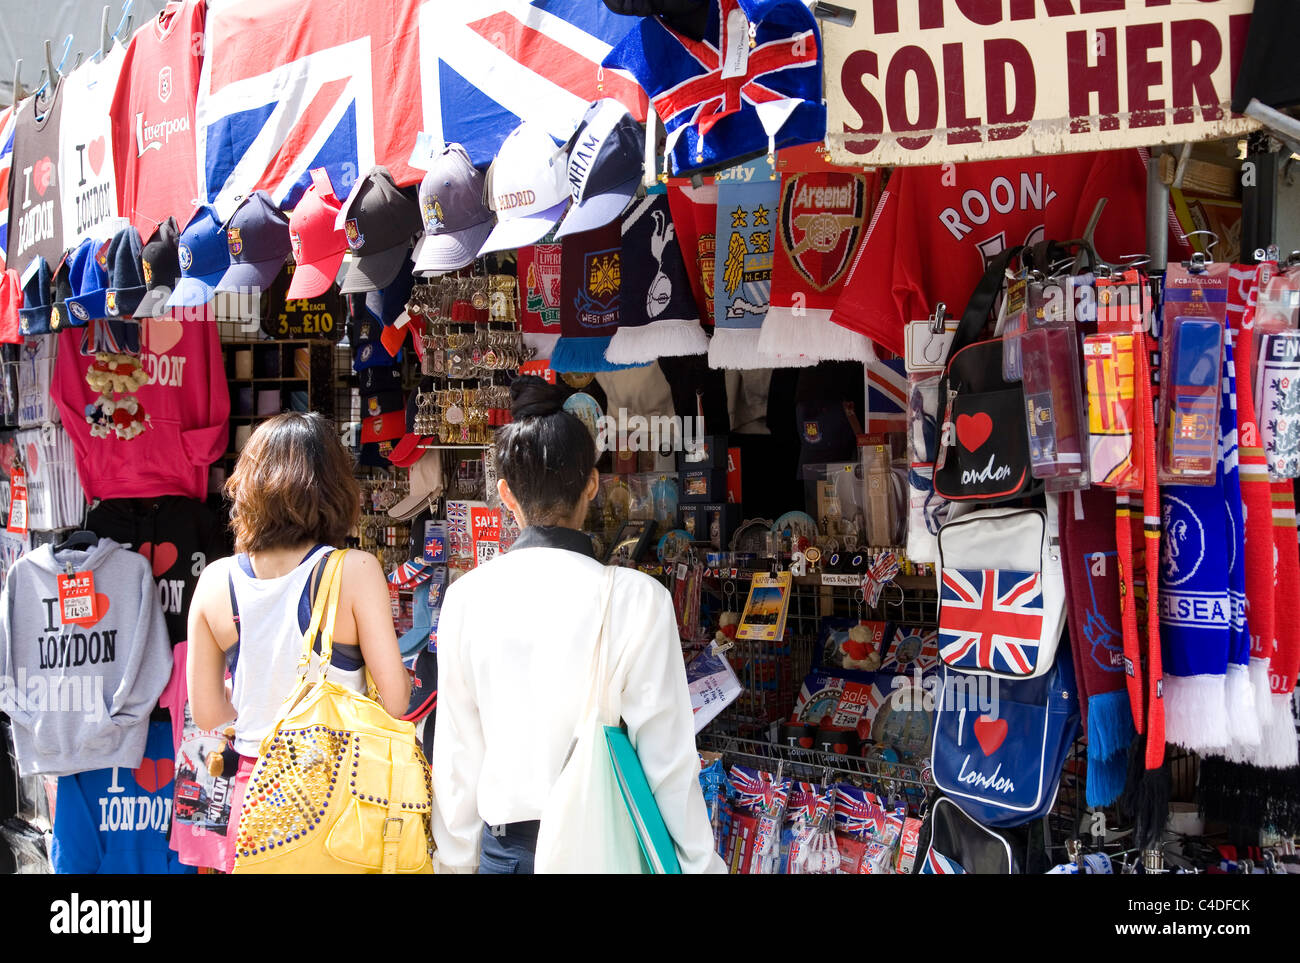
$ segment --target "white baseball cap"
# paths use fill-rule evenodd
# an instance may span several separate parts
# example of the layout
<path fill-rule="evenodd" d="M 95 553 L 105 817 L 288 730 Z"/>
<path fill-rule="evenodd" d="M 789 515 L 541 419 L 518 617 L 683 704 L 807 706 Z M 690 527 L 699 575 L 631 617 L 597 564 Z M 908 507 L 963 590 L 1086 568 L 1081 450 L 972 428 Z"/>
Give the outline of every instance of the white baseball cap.
<path fill-rule="evenodd" d="M 622 214 L 636 194 L 641 182 L 644 162 L 644 137 L 641 127 L 622 104 L 607 97 L 591 104 L 573 140 L 569 153 L 567 174 L 573 203 L 556 234 L 557 238 L 602 227 L 612 222 Z"/>
<path fill-rule="evenodd" d="M 497 212 L 498 222 L 479 251 L 480 255 L 534 244 L 553 228 L 563 214 L 569 199 L 567 152 L 556 144 L 543 127 L 524 120 L 506 139 L 487 173 L 487 194 L 490 207 Z"/>

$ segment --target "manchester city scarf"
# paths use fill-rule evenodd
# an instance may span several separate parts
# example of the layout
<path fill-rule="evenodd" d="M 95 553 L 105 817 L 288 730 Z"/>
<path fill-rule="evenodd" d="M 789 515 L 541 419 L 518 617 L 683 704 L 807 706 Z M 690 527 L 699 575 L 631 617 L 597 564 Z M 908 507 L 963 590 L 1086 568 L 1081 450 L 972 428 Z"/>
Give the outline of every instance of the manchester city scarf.
<path fill-rule="evenodd" d="M 714 179 L 718 191 L 714 267 L 714 332 L 709 348 L 709 365 L 714 368 L 759 369 L 773 366 L 758 353 L 759 331 L 769 308 L 777 207 L 779 200 L 780 183 L 766 159 L 760 158 L 719 172 Z"/>
<path fill-rule="evenodd" d="M 624 214 L 622 222 L 622 268 L 620 280 L 620 318 L 617 332 L 613 336 L 605 353 L 606 361 L 618 364 L 648 363 L 658 358 L 706 354 L 709 341 L 701 326 L 666 194 L 647 194 L 635 202 Z"/>

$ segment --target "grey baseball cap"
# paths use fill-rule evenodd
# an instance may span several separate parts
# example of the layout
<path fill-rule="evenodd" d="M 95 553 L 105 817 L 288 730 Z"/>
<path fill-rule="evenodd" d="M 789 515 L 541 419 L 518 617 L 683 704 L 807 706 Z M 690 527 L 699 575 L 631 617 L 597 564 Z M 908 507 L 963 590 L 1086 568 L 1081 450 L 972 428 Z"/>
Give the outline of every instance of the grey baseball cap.
<path fill-rule="evenodd" d="M 644 163 L 644 139 L 641 128 L 622 104 L 609 97 L 590 104 L 569 151 L 567 177 L 573 203 L 556 234 L 557 238 L 605 226 L 621 215 L 636 194 L 642 178 Z"/>
<path fill-rule="evenodd" d="M 419 188 L 419 204 L 424 226 L 424 235 L 419 243 L 415 266 L 415 273 L 444 273 L 461 269 L 471 264 L 494 226 L 495 216 L 486 203 L 483 175 L 473 166 L 467 153 L 460 144 L 449 144 L 433 161 Z"/>
<path fill-rule="evenodd" d="M 418 205 L 399 190 L 386 167 L 375 167 L 356 184 L 338 215 L 337 225 L 343 228 L 352 259 L 341 284 L 341 292 L 345 294 L 381 290 L 393 282 L 406 264 L 411 240 L 422 229 Z"/>

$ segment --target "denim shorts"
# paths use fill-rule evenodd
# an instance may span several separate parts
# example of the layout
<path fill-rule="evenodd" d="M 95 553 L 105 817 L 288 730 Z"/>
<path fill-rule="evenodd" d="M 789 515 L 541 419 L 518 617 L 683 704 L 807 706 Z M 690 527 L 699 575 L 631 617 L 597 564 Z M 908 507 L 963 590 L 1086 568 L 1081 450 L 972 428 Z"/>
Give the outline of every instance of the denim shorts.
<path fill-rule="evenodd" d="M 520 822 L 498 827 L 484 825 L 482 836 L 478 874 L 532 874 L 534 870 L 534 860 L 539 822 Z"/>

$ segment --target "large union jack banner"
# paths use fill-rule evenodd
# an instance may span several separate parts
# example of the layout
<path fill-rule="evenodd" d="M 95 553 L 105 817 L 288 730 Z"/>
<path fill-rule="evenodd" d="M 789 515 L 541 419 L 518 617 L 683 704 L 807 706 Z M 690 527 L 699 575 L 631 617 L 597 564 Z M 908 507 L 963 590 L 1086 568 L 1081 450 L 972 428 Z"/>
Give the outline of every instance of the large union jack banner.
<path fill-rule="evenodd" d="M 423 174 L 408 163 L 419 132 L 426 131 L 435 142 L 461 142 L 477 166 L 486 165 L 525 113 L 562 141 L 572 134 L 590 101 L 607 96 L 622 101 L 639 121 L 645 118 L 646 97 L 631 78 L 599 64 L 638 18 L 615 15 L 597 0 L 280 0 L 239 0 L 218 6 L 208 13 L 196 125 L 201 195 L 226 217 L 249 192 L 264 188 L 281 207 L 291 208 L 310 183 L 310 169 L 325 167 L 339 197 L 346 196 L 354 181 L 376 165 L 386 166 L 399 185 L 415 184 Z"/>
<path fill-rule="evenodd" d="M 939 647 L 942 660 L 956 669 L 984 670 L 1013 675 L 1030 675 L 1035 669 L 1043 624 L 1043 602 L 1039 573 L 1008 570 L 943 569 L 939 613 Z"/>
<path fill-rule="evenodd" d="M 966 874 L 965 869 L 957 862 L 930 849 L 927 854 L 918 874 L 934 874 L 941 875 Z"/>

